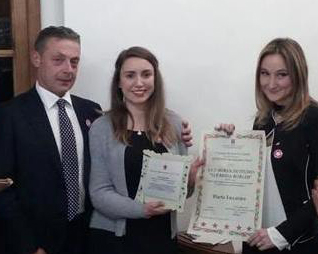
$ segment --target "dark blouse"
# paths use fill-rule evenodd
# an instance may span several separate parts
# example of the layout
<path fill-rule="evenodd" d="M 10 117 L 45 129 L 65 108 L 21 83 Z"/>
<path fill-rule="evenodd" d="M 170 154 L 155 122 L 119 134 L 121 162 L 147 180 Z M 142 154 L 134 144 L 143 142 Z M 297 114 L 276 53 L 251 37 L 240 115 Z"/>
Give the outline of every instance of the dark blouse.
<path fill-rule="evenodd" d="M 171 228 L 170 213 L 152 217 L 148 219 L 127 219 L 126 230 L 125 243 L 129 249 L 130 253 L 148 254 L 149 253 L 176 253 L 176 247 L 175 240 L 171 240 Z M 126 147 L 125 154 L 125 172 L 128 194 L 130 198 L 134 199 L 138 188 L 141 172 L 142 164 L 143 150 L 146 149 L 152 150 L 157 153 L 163 153 L 167 152 L 166 148 L 161 144 L 157 143 L 154 146 L 143 131 L 140 136 L 137 132 L 132 131 L 131 140 L 131 145 Z"/>

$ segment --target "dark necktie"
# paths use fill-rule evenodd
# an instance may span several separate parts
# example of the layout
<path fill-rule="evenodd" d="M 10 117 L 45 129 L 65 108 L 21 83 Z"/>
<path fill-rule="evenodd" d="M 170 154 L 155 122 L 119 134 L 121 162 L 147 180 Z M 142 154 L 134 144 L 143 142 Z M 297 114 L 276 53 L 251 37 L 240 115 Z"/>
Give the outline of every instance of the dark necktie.
<path fill-rule="evenodd" d="M 68 116 L 65 108 L 66 100 L 62 99 L 58 99 L 57 103 L 59 110 L 58 109 L 61 144 L 61 152 L 62 170 L 66 189 L 67 195 L 67 207 L 68 205 L 67 213 L 67 217 L 70 222 L 77 214 L 79 209 L 79 171 L 78 160 L 75 135 L 72 124 Z"/>

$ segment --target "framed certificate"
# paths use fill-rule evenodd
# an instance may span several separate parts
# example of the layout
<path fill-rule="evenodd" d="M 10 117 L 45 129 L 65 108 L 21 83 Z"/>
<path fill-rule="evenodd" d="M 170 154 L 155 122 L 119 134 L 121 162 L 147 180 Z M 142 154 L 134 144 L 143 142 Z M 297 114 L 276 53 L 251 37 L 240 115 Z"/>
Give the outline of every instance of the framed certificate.
<path fill-rule="evenodd" d="M 238 132 L 230 136 L 216 132 L 204 132 L 202 137 L 201 148 L 202 155 L 205 159 L 206 163 L 200 174 L 196 190 L 196 200 L 195 207 L 190 222 L 188 233 L 196 235 L 202 238 L 210 238 L 215 243 L 230 240 L 246 240 L 257 229 L 261 228 L 264 179 L 264 172 L 266 160 L 266 140 L 264 131 L 249 131 L 247 132 Z"/>
<path fill-rule="evenodd" d="M 143 150 L 143 165 L 138 190 L 135 199 L 143 203 L 154 201 L 162 201 L 167 209 L 176 210 L 182 212 L 184 208 L 184 204 L 187 196 L 187 189 L 188 177 L 192 156 L 187 156 L 173 155 L 168 153 L 158 154 L 149 150 Z"/>

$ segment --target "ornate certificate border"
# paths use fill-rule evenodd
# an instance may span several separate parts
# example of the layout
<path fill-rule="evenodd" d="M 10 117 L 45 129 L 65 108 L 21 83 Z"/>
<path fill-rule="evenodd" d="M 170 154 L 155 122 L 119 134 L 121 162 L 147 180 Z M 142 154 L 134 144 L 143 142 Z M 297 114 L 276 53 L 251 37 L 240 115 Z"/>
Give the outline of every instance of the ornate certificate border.
<path fill-rule="evenodd" d="M 146 196 L 145 195 L 144 188 L 147 175 L 149 168 L 150 161 L 153 159 L 162 160 L 164 165 L 169 163 L 169 161 L 173 161 L 182 162 L 182 168 L 178 169 L 181 171 L 181 186 L 176 186 L 179 193 L 179 197 L 178 202 L 174 202 L 171 200 L 161 199 L 157 197 L 147 197 L 155 200 L 164 202 L 167 209 L 176 210 L 179 212 L 183 212 L 188 189 L 187 188 L 188 179 L 190 167 L 192 160 L 192 156 L 187 156 L 175 155 L 168 153 L 158 154 L 152 151 L 148 150 L 143 150 L 143 163 L 140 181 L 135 199 L 143 203 L 145 203 Z"/>
<path fill-rule="evenodd" d="M 263 131 L 250 131 L 248 132 L 237 133 L 230 137 L 224 134 L 217 132 L 204 132 L 201 145 L 201 150 L 203 158 L 207 158 L 207 142 L 213 139 L 224 138 L 233 140 L 238 139 L 247 139 L 245 140 L 254 139 L 259 140 L 258 152 L 257 150 L 258 157 L 256 181 L 254 190 L 255 200 L 254 204 L 255 208 L 254 217 L 254 224 L 243 227 L 240 222 L 237 222 L 235 226 L 220 221 L 203 218 L 200 213 L 203 199 L 203 187 L 202 183 L 206 172 L 206 167 L 203 168 L 199 177 L 200 182 L 197 186 L 196 194 L 197 192 L 196 206 L 193 212 L 188 230 L 188 233 L 198 235 L 210 235 L 220 239 L 241 240 L 246 240 L 249 236 L 253 234 L 254 230 L 261 228 L 262 212 L 263 186 L 264 186 L 264 174 L 266 158 L 266 139 Z"/>

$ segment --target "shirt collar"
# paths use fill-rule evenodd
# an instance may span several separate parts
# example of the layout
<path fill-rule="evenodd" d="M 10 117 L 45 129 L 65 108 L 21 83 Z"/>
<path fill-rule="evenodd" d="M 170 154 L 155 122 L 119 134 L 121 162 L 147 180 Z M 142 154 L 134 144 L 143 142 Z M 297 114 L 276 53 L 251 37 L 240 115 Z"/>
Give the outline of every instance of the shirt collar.
<path fill-rule="evenodd" d="M 43 87 L 37 82 L 36 83 L 36 90 L 38 93 L 44 105 L 47 110 L 51 109 L 52 107 L 56 105 L 56 103 L 59 99 L 63 99 L 67 101 L 67 103 L 66 105 L 73 107 L 71 97 L 69 91 L 65 93 L 66 94 L 62 97 L 60 97 L 48 90 Z"/>

